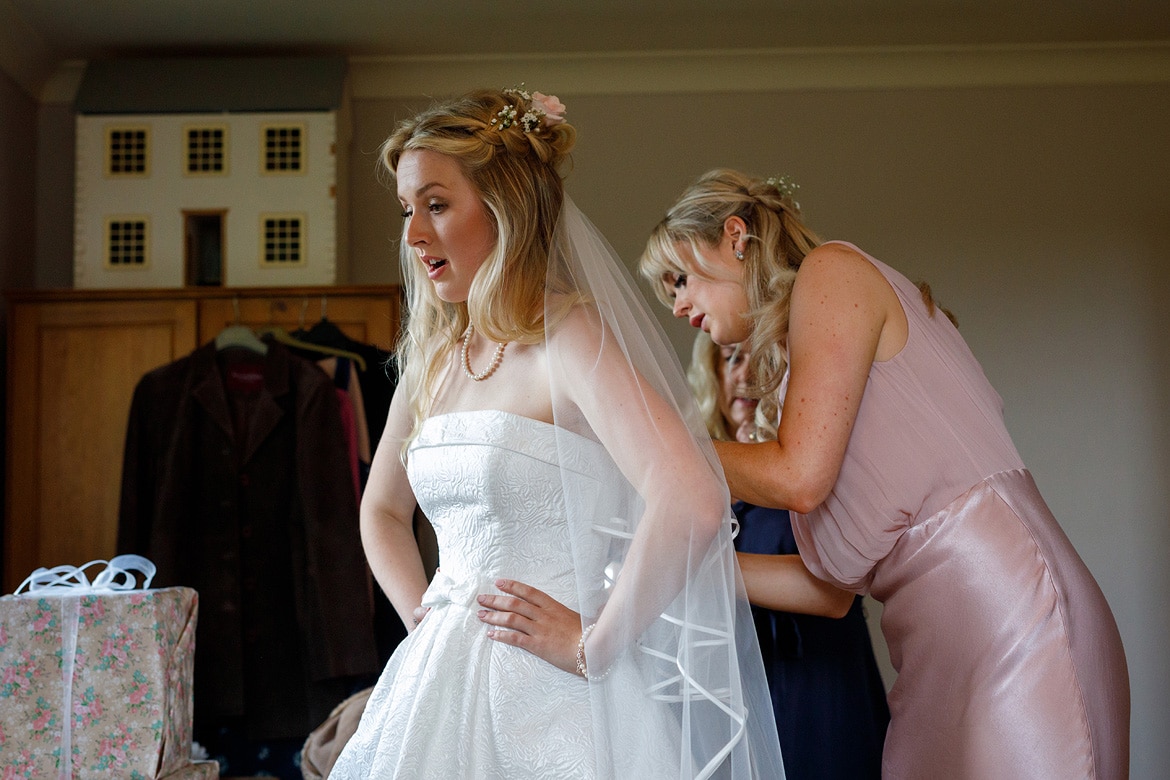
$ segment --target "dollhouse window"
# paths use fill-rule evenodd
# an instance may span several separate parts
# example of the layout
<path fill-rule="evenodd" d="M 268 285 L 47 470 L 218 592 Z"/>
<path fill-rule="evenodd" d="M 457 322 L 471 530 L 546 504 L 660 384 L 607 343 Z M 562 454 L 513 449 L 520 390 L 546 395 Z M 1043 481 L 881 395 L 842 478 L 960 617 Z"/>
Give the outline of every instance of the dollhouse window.
<path fill-rule="evenodd" d="M 140 127 L 107 127 L 106 136 L 107 147 L 106 154 L 106 172 L 108 176 L 129 177 L 144 177 L 149 175 L 149 128 Z"/>
<path fill-rule="evenodd" d="M 185 128 L 186 173 L 190 175 L 222 175 L 227 173 L 227 128 L 223 125 L 213 125 L 211 126 L 194 126 Z"/>
<path fill-rule="evenodd" d="M 261 246 L 261 265 L 265 267 L 286 267 L 304 264 L 304 229 L 305 219 L 304 215 L 284 214 L 262 215 Z"/>
<path fill-rule="evenodd" d="M 305 152 L 304 148 L 306 129 L 304 125 L 267 125 L 262 128 L 263 148 L 262 169 L 265 174 L 295 174 L 305 172 Z"/>
<path fill-rule="evenodd" d="M 115 217 L 107 219 L 105 235 L 105 265 L 109 268 L 142 268 L 148 266 L 149 256 L 149 227 L 146 217 Z"/>

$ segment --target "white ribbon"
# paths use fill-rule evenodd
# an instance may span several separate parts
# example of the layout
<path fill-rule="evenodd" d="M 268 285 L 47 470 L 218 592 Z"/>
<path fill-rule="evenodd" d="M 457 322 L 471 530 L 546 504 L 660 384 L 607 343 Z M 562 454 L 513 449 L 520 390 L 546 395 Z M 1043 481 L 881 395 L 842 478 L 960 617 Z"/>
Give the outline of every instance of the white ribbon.
<path fill-rule="evenodd" d="M 83 595 L 95 592 L 108 592 L 148 588 L 156 572 L 156 566 L 144 556 L 127 554 L 116 556 L 110 560 L 94 560 L 79 566 L 62 565 L 51 568 L 40 567 L 31 573 L 14 591 L 14 595 L 20 595 L 26 588 L 28 594 L 67 590 L 69 595 Z M 101 564 L 106 566 L 91 582 L 85 572 L 88 568 Z M 142 584 L 138 584 L 134 571 L 142 574 Z"/>
<path fill-rule="evenodd" d="M 709 701 L 729 716 L 736 727 L 736 731 L 720 750 L 696 776 L 696 780 L 705 780 L 711 777 L 730 753 L 746 734 L 746 712 L 733 709 L 731 700 L 732 688 L 709 690 L 702 686 L 692 675 L 684 662 L 682 648 L 673 656 L 638 644 L 639 650 L 645 654 L 675 666 L 679 673 L 654 685 L 647 691 L 651 698 L 660 701 L 674 703 L 686 701 Z M 730 632 L 677 618 L 663 612 L 661 618 L 683 629 L 682 636 L 686 636 L 690 632 L 705 634 L 712 638 L 680 640 L 680 644 L 685 642 L 690 649 L 724 646 L 732 647 L 734 638 Z M 679 692 L 674 694 L 664 691 L 676 683 L 680 683 Z"/>
<path fill-rule="evenodd" d="M 482 593 L 499 593 L 494 586 L 494 579 L 483 575 L 474 576 L 460 580 L 456 580 L 440 570 L 437 570 L 421 601 L 421 606 L 433 608 L 447 604 L 459 606 L 469 609 L 478 608 L 477 597 Z"/>
<path fill-rule="evenodd" d="M 94 560 L 79 566 L 62 565 L 51 568 L 39 567 L 23 581 L 13 593 L 18 596 L 47 595 L 62 597 L 62 646 L 63 710 L 59 773 L 60 780 L 70 780 L 72 776 L 72 760 L 71 729 L 73 717 L 72 708 L 72 687 L 79 621 L 79 601 L 82 596 L 148 588 L 156 572 L 156 566 L 147 558 L 136 555 L 119 555 L 108 561 Z M 105 563 L 104 567 L 91 582 L 85 572 L 89 567 Z M 142 574 L 141 585 L 133 572 Z"/>

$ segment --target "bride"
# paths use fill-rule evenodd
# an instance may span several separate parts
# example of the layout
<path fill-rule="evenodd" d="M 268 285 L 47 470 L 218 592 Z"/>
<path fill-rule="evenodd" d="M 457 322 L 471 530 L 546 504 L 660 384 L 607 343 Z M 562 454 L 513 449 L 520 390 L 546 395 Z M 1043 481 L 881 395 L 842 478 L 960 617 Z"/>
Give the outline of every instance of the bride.
<path fill-rule="evenodd" d="M 412 632 L 384 669 L 357 729 L 334 767 L 331 778 L 782 778 L 783 770 L 756 638 L 733 555 L 729 499 L 723 477 L 673 351 L 605 241 L 565 195 L 559 169 L 576 142 L 557 98 L 515 89 L 475 92 L 432 108 L 400 124 L 380 150 L 403 207 L 402 259 L 410 316 L 398 348 L 403 373 L 362 505 L 362 540 L 376 578 Z M 436 526 L 441 568 L 428 585 L 411 528 L 416 503 Z"/>

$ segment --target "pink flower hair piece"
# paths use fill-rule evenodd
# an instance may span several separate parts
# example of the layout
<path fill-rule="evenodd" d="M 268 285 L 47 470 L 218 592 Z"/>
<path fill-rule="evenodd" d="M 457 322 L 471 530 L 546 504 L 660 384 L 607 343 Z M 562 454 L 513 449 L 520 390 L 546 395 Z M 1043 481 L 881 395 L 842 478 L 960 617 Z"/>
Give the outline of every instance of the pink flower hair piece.
<path fill-rule="evenodd" d="M 550 95 L 546 95 L 540 92 L 534 92 L 531 96 L 531 101 L 533 105 L 541 110 L 544 114 L 544 124 L 549 127 L 565 122 L 564 114 L 566 110 L 565 106 L 556 96 Z"/>

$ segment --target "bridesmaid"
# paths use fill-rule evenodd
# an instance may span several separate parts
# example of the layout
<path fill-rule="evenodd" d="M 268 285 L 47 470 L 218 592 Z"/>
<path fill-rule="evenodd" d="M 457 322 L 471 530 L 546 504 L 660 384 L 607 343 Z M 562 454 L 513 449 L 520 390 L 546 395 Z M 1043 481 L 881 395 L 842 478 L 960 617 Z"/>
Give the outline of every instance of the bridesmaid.
<path fill-rule="evenodd" d="M 948 316 L 903 275 L 847 242 L 822 242 L 803 224 L 787 180 L 760 180 L 732 170 L 714 170 L 687 189 L 650 236 L 640 267 L 667 306 L 722 345 L 750 342 L 750 369 L 765 416 L 778 425 L 775 442 L 715 443 L 733 495 L 755 504 L 789 509 L 802 560 L 815 575 L 843 588 L 872 595 L 884 604 L 882 626 L 898 676 L 890 694 L 891 719 L 883 759 L 883 776 L 902 778 L 1125 778 L 1129 770 L 1129 681 L 1120 635 L 1104 595 L 1046 505 L 1006 431 L 1000 398 Z M 778 555 L 772 585 L 781 592 L 790 572 Z"/>

